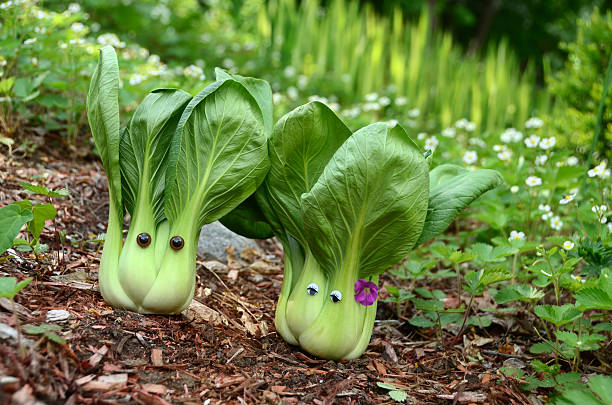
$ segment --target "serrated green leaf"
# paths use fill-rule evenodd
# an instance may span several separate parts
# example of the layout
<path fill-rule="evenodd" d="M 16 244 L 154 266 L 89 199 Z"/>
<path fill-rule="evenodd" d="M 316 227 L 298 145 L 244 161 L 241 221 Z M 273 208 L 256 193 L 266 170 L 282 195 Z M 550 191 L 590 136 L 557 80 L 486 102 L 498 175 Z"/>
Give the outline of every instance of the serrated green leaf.
<path fill-rule="evenodd" d="M 591 287 L 579 290 L 575 295 L 576 303 L 577 306 L 587 309 L 593 309 L 612 310 L 612 298 L 605 291 L 600 288 L 596 287 Z"/>
<path fill-rule="evenodd" d="M 481 316 L 471 316 L 466 320 L 466 325 L 472 325 L 478 327 L 484 328 L 489 327 L 492 323 L 491 319 L 485 316 L 479 317 Z"/>
<path fill-rule="evenodd" d="M 32 212 L 15 204 L 11 204 L 0 208 L 0 255 L 13 246 L 13 242 L 23 225 L 32 220 L 33 216 Z"/>
<path fill-rule="evenodd" d="M 503 178 L 497 171 L 484 169 L 474 171 L 465 169 L 455 165 L 445 164 L 433 169 L 430 173 L 430 188 L 428 209 L 423 231 L 415 245 L 418 245 L 426 242 L 444 231 L 465 208 L 481 195 L 503 183 Z"/>
<path fill-rule="evenodd" d="M 554 346 L 546 342 L 540 342 L 535 344 L 530 347 L 530 353 L 535 354 L 552 353 L 554 350 Z"/>
<path fill-rule="evenodd" d="M 415 298 L 412 300 L 418 310 L 419 309 L 426 311 L 433 312 L 440 312 L 444 310 L 444 302 L 437 300 L 426 300 Z"/>
<path fill-rule="evenodd" d="M 535 314 L 541 318 L 558 326 L 566 324 L 578 318 L 582 315 L 582 311 L 571 304 L 566 304 L 562 306 L 542 305 L 535 306 L 534 310 Z"/>
<path fill-rule="evenodd" d="M 435 327 L 436 323 L 429 319 L 423 316 L 415 316 L 409 320 L 409 323 L 414 326 L 422 328 L 431 327 Z"/>
<path fill-rule="evenodd" d="M 505 265 L 500 265 L 496 266 L 489 267 L 481 271 L 482 274 L 479 278 L 478 285 L 483 287 L 503 281 L 512 278 L 512 274 L 508 272 Z"/>

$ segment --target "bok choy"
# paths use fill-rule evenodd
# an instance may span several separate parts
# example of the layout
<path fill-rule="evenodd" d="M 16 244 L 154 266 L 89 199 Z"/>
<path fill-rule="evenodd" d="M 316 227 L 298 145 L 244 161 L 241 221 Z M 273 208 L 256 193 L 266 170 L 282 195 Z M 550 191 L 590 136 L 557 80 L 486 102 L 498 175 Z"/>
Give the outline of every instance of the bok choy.
<path fill-rule="evenodd" d="M 371 124 L 353 133 L 325 104 L 313 102 L 298 108 L 284 116 L 274 127 L 269 143 L 270 171 L 255 196 L 258 208 L 285 249 L 284 279 L 276 311 L 275 320 L 277 331 L 290 344 L 298 345 L 313 355 L 328 359 L 355 359 L 367 349 L 375 320 L 378 276 L 389 267 L 405 257 L 414 246 L 426 242 L 445 230 L 458 214 L 476 198 L 501 183 L 503 178 L 494 170 L 469 171 L 454 165 L 442 165 L 429 172 L 429 160 L 400 126 L 389 127 L 386 123 Z"/>
<path fill-rule="evenodd" d="M 147 95 L 135 112 L 126 128 L 120 130 L 118 95 L 119 73 L 116 55 L 112 47 L 103 47 L 90 86 L 87 102 L 88 115 L 93 136 L 108 178 L 109 190 L 109 220 L 99 273 L 100 290 L 106 301 L 112 306 L 145 313 L 171 314 L 180 312 L 190 304 L 195 288 L 195 267 L 197 242 L 202 226 L 226 215 L 253 193 L 263 180 L 269 168 L 267 141 L 271 124 L 271 92 L 266 82 L 218 72 L 218 80 L 194 97 L 183 91 L 174 89 L 158 89 Z M 122 240 L 124 208 L 130 213 L 131 219 L 126 241 Z"/>

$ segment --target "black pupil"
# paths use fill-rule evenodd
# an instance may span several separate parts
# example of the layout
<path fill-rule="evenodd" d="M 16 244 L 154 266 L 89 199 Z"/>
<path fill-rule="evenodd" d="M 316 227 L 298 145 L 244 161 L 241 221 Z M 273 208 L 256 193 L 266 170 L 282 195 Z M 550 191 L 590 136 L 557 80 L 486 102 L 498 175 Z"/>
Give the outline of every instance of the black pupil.
<path fill-rule="evenodd" d="M 148 246 L 150 242 L 150 235 L 146 233 L 142 233 L 137 236 L 137 241 L 140 246 Z"/>
<path fill-rule="evenodd" d="M 331 295 L 331 300 L 334 302 L 339 302 L 339 298 L 334 294 Z"/>
<path fill-rule="evenodd" d="M 171 247 L 177 250 L 182 248 L 184 243 L 183 238 L 179 236 L 174 236 L 170 241 Z"/>
<path fill-rule="evenodd" d="M 317 292 L 315 288 L 310 287 L 306 289 L 308 290 L 307 291 L 309 295 L 315 295 Z"/>

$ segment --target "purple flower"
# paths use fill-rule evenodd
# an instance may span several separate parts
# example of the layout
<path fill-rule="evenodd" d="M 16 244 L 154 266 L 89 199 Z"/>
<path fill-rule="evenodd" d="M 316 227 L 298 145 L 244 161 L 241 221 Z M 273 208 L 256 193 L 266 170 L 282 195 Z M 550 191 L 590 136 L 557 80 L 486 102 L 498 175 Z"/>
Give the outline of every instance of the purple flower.
<path fill-rule="evenodd" d="M 371 305 L 376 301 L 378 292 L 378 287 L 375 283 L 362 279 L 358 279 L 355 284 L 355 301 L 365 306 Z"/>

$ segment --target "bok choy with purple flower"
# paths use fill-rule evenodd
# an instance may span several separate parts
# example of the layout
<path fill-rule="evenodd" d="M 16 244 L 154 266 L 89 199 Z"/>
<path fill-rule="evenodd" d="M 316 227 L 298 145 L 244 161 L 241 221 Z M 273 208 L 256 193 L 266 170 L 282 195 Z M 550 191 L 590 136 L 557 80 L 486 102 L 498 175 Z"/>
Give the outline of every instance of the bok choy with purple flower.
<path fill-rule="evenodd" d="M 503 182 L 497 171 L 487 170 L 470 171 L 454 165 L 442 165 L 429 172 L 429 159 L 400 126 L 389 127 L 386 123 L 374 123 L 353 133 L 328 107 L 319 102 L 312 102 L 297 108 L 281 118 L 274 127 L 269 143 L 270 170 L 262 185 L 255 194 L 255 206 L 261 215 L 251 212 L 250 218 L 260 217 L 258 221 L 234 221 L 233 230 L 249 235 L 263 216 L 285 249 L 284 279 L 275 315 L 276 330 L 288 343 L 298 345 L 309 353 L 325 359 L 353 359 L 359 357 L 367 348 L 375 321 L 379 274 L 406 257 L 412 248 L 429 240 L 444 231 L 460 212 L 479 196 Z"/>

